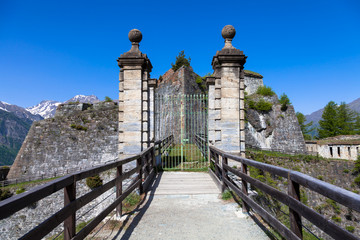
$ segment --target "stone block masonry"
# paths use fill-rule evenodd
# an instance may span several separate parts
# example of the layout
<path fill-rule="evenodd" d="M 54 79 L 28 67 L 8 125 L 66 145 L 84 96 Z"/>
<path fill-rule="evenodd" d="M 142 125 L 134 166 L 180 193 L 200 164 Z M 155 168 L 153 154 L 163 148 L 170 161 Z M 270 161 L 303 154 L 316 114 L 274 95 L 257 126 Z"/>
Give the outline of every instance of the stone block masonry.
<path fill-rule="evenodd" d="M 129 32 L 129 39 L 132 43 L 132 48 L 127 52 L 121 55 L 117 60 L 120 68 L 119 81 L 119 120 L 118 124 L 119 128 L 119 140 L 118 144 L 119 154 L 122 158 L 134 155 L 139 153 L 143 150 L 150 146 L 152 134 L 150 134 L 150 130 L 153 129 L 153 121 L 149 118 L 152 117 L 150 107 L 153 112 L 153 105 L 150 104 L 150 100 L 153 99 L 154 84 L 149 84 L 150 73 L 152 69 L 151 63 L 146 54 L 141 53 L 139 49 L 139 43 L 142 38 L 141 31 L 134 29 Z"/>
<path fill-rule="evenodd" d="M 118 129 L 117 120 L 118 118 L 116 109 L 118 108 L 117 103 L 111 102 L 101 102 L 89 107 L 85 110 L 75 104 L 59 106 L 56 117 L 40 121 L 34 122 L 12 166 L 8 175 L 8 179 L 21 178 L 36 176 L 53 176 L 58 172 L 64 173 L 82 169 L 102 164 L 115 159 L 118 157 L 117 134 Z M 63 113 L 61 109 L 65 109 Z"/>
<path fill-rule="evenodd" d="M 225 40 L 225 45 L 223 49 L 217 52 L 212 61 L 212 65 L 214 70 L 214 77 L 207 78 L 207 82 L 209 89 L 209 140 L 211 144 L 220 149 L 227 152 L 236 153 L 245 156 L 245 144 L 244 123 L 245 119 L 244 108 L 244 72 L 243 67 L 246 61 L 246 57 L 243 52 L 232 46 L 231 42 L 235 34 L 235 29 L 229 25 L 223 28 L 222 35 Z"/>

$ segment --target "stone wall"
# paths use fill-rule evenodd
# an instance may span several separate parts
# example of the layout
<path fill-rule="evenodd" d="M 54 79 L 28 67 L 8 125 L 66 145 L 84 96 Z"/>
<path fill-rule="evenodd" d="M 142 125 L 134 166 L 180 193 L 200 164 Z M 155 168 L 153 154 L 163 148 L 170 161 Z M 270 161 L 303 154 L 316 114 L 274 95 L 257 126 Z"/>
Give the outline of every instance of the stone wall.
<path fill-rule="evenodd" d="M 117 104 L 113 102 L 103 103 L 97 103 L 85 110 L 80 105 L 77 109 L 76 105 L 71 105 L 73 111 L 68 111 L 70 107 L 63 106 L 58 109 L 56 117 L 36 122 L 33 124 L 12 166 L 8 175 L 8 179 L 47 175 L 57 172 L 63 172 L 67 170 L 78 170 L 105 163 L 112 160 L 117 159 L 118 146 L 117 143 L 117 117 Z M 62 109 L 67 109 L 63 113 Z"/>
<path fill-rule="evenodd" d="M 252 74 L 245 72 L 245 76 L 244 80 L 245 86 L 245 92 L 249 95 L 256 93 L 257 90 L 259 86 L 264 86 L 262 76 L 256 76 Z"/>

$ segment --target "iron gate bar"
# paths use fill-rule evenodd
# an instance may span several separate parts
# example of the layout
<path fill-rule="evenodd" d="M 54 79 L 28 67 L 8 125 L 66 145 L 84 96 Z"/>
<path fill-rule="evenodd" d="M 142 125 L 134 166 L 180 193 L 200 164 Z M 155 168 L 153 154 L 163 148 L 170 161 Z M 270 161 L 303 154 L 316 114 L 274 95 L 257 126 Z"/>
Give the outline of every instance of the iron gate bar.
<path fill-rule="evenodd" d="M 160 139 L 166 136 L 172 135 L 174 138 L 173 144 L 165 150 L 162 159 L 162 167 L 167 170 L 182 170 L 207 168 L 208 164 L 207 149 L 207 143 L 203 146 L 198 145 L 195 135 L 199 135 L 207 139 L 208 124 L 207 123 L 207 109 L 208 99 L 206 95 L 200 94 L 186 95 L 182 94 L 174 95 L 165 95 L 157 94 L 155 97 L 155 135 L 156 139 Z"/>

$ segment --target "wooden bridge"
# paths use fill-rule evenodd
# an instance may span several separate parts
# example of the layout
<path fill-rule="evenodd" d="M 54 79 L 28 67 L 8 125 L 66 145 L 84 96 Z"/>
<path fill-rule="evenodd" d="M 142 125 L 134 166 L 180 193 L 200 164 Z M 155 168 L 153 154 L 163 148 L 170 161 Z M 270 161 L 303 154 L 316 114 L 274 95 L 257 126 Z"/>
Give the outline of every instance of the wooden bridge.
<path fill-rule="evenodd" d="M 230 189 L 242 200 L 244 212 L 255 213 L 286 239 L 303 239 L 303 219 L 307 220 L 334 239 L 359 239 L 358 237 L 339 226 L 301 202 L 300 191 L 300 186 L 304 187 L 333 200 L 342 205 L 360 213 L 360 195 L 354 193 L 298 172 L 232 155 L 210 146 L 208 157 L 210 161 L 209 173 L 203 173 L 195 179 L 187 180 L 183 175 L 158 175 L 157 170 L 156 159 L 171 143 L 172 137 L 168 137 L 152 146 L 135 156 L 123 159 L 82 171 L 67 175 L 48 183 L 0 202 L 0 220 L 6 219 L 13 214 L 60 190 L 64 192 L 63 207 L 23 236 L 20 239 L 40 239 L 47 237 L 49 233 L 59 225 L 63 225 L 63 233 L 64 239 L 84 239 L 111 213 L 115 210 L 118 215 L 122 215 L 122 201 L 137 188 L 140 194 L 150 191 L 157 194 L 174 195 L 217 194 L 226 189 Z M 78 232 L 76 234 L 76 214 L 78 210 L 91 202 L 113 187 L 116 189 L 116 197 L 114 201 L 103 209 L 100 213 Z M 249 187 L 264 192 L 288 207 L 289 211 L 290 228 L 286 227 L 283 223 L 268 212 L 250 197 L 248 192 Z M 76 196 L 76 182 L 110 170 L 116 171 L 116 177 L 82 196 Z M 267 172 L 275 176 L 286 178 L 288 182 L 288 192 L 283 192 L 257 179 L 251 177 L 248 173 L 248 166 Z M 124 164 L 135 162 L 136 167 L 126 172 L 122 171 Z M 133 176 L 137 176 L 127 188 L 123 189 L 123 182 Z M 162 184 L 154 188 L 154 179 L 158 179 L 162 176 Z M 234 168 L 229 165 L 230 160 L 242 167 Z M 237 228 L 238 234 L 243 235 L 248 230 Z M 150 236 L 158 230 L 154 227 L 153 232 L 148 232 L 146 236 Z M 137 233 L 142 231 L 141 223 L 136 228 Z M 168 239 L 165 231 L 159 239 Z M 172 209 L 178 209 L 182 206 L 173 204 Z M 210 218 L 204 224 L 214 224 Z M 196 142 L 203 145 L 202 139 L 198 138 Z M 208 174 L 212 177 L 212 183 L 209 179 Z M 192 217 L 190 210 L 188 218 Z M 215 188 L 213 182 L 219 187 Z M 150 205 L 156 203 L 156 199 Z"/>

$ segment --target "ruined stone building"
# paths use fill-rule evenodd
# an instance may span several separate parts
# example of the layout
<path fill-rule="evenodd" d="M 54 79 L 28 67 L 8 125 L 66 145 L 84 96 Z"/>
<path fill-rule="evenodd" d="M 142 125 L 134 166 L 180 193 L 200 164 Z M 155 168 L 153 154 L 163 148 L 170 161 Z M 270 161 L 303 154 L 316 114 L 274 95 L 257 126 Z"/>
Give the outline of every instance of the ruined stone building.
<path fill-rule="evenodd" d="M 319 140 L 310 140 L 306 141 L 306 147 L 308 152 L 313 154 L 317 154 L 322 157 L 327 158 L 343 159 L 352 160 L 357 160 L 360 153 L 360 135 L 340 135 L 342 136 L 331 137 Z"/>

